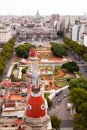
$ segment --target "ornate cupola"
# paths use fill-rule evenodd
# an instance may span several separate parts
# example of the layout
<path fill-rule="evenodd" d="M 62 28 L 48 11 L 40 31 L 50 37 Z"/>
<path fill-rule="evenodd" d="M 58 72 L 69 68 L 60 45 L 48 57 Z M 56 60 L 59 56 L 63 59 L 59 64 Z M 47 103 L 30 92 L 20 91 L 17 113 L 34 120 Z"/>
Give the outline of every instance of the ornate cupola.
<path fill-rule="evenodd" d="M 41 19 L 41 17 L 38 10 L 37 11 L 37 12 L 34 18 L 36 22 L 37 21 L 40 21 Z"/>
<path fill-rule="evenodd" d="M 25 127 L 25 130 L 47 130 L 47 127 L 50 120 L 49 116 L 47 114 L 47 110 L 44 98 L 40 95 L 33 95 L 31 94 L 27 102 L 26 107 L 25 114 L 23 118 L 23 123 Z"/>
<path fill-rule="evenodd" d="M 36 69 L 32 74 L 31 77 L 32 78 L 31 83 L 31 92 L 29 96 L 26 104 L 26 108 L 25 113 L 23 118 L 23 122 L 25 130 L 47 130 L 47 127 L 50 120 L 49 116 L 47 114 L 47 108 L 46 101 L 42 95 L 43 95 L 41 89 L 40 90 L 41 84 L 39 79 L 39 75 Z"/>

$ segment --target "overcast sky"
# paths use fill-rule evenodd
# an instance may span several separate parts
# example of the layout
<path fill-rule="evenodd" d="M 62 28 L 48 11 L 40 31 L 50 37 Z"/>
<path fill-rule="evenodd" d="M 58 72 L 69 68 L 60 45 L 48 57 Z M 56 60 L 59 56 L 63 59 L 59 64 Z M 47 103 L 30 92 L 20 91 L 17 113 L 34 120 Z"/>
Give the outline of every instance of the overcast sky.
<path fill-rule="evenodd" d="M 85 12 L 87 15 L 87 0 L 0 0 L 0 15 L 8 15 L 8 14 L 12 15 L 10 14 L 15 15 L 35 15 L 37 10 L 39 11 L 40 15 L 48 15 L 58 13 L 61 15 L 69 15 L 67 14 L 74 15 L 83 15 Z"/>

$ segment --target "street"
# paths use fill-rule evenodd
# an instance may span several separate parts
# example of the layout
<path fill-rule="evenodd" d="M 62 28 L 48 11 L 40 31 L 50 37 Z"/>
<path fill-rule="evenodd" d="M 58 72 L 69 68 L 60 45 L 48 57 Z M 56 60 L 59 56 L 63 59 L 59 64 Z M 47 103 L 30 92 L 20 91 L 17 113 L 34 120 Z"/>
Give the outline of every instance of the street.
<path fill-rule="evenodd" d="M 83 77 L 87 77 L 87 62 L 86 62 L 82 59 L 81 58 L 79 59 L 76 58 L 73 52 L 69 50 L 68 52 L 68 56 L 72 59 L 72 61 L 76 62 L 79 67 L 80 70 L 83 76 Z"/>
<path fill-rule="evenodd" d="M 12 65 L 12 61 L 15 51 L 14 49 L 12 53 L 12 54 L 8 61 L 7 62 L 6 68 L 5 69 L 4 74 L 1 78 L 1 80 L 5 79 L 7 76 L 8 71 L 11 65 Z"/>
<path fill-rule="evenodd" d="M 71 127 L 73 127 L 73 120 L 72 116 L 69 109 L 68 111 L 67 109 L 67 105 L 68 101 L 67 94 L 70 92 L 68 91 L 70 90 L 66 89 L 62 91 L 62 93 L 57 96 L 54 97 L 52 101 L 53 101 L 53 106 L 51 110 L 50 112 L 49 110 L 49 114 L 50 116 L 53 115 L 57 115 L 58 118 L 61 119 L 61 127 L 68 127 L 66 128 Z M 62 99 L 61 100 L 59 103 L 58 99 Z M 63 96 L 66 95 L 65 97 Z"/>

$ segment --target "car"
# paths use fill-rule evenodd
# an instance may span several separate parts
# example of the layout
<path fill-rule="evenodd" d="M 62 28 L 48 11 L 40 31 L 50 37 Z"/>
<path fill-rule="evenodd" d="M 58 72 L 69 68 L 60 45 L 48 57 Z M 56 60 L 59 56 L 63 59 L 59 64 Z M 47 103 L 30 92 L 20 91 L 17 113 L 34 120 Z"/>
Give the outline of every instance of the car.
<path fill-rule="evenodd" d="M 61 102 L 61 99 L 59 97 L 58 102 Z"/>
<path fill-rule="evenodd" d="M 67 110 L 71 110 L 72 108 L 72 104 L 71 103 L 67 103 Z"/>
<path fill-rule="evenodd" d="M 57 92 L 56 91 L 55 96 L 57 96 L 62 93 L 62 90 L 61 90 Z"/>
<path fill-rule="evenodd" d="M 17 42 L 21 42 L 21 40 L 19 39 L 17 39 Z"/>
<path fill-rule="evenodd" d="M 63 95 L 64 99 L 66 96 L 67 95 Z"/>

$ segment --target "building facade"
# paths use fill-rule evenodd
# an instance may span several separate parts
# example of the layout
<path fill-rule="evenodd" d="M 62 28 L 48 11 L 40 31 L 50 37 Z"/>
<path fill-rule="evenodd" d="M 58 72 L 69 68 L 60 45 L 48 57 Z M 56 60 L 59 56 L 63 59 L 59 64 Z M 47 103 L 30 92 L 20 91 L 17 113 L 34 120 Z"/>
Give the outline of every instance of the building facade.
<path fill-rule="evenodd" d="M 1 25 L 0 28 L 0 42 L 1 46 L 5 43 L 9 41 L 12 37 L 11 28 L 9 27 L 7 27 L 3 25 Z"/>

